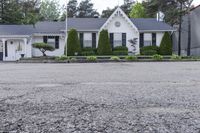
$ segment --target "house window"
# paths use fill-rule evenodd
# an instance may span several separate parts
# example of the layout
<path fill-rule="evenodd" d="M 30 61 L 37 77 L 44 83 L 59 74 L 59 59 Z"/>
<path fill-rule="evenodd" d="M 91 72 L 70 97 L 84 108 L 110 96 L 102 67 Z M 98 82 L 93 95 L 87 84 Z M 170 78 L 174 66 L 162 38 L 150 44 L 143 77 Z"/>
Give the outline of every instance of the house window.
<path fill-rule="evenodd" d="M 113 49 L 114 41 L 114 33 L 110 33 L 110 44 L 112 49 Z"/>
<path fill-rule="evenodd" d="M 122 46 L 122 33 L 114 33 L 114 47 L 121 46 Z"/>
<path fill-rule="evenodd" d="M 55 49 L 59 49 L 59 36 L 44 36 L 43 38 L 43 42 L 46 43 L 51 46 L 55 48 Z"/>
<path fill-rule="evenodd" d="M 156 33 L 152 33 L 152 45 L 155 46 L 156 46 Z"/>
<path fill-rule="evenodd" d="M 122 33 L 122 46 L 126 46 L 126 33 Z"/>
<path fill-rule="evenodd" d="M 83 41 L 84 35 L 85 34 L 81 33 L 79 35 L 81 48 L 83 48 Z"/>
<path fill-rule="evenodd" d="M 84 33 L 84 47 L 92 47 L 92 34 L 90 33 Z"/>
<path fill-rule="evenodd" d="M 92 33 L 92 47 L 95 48 L 96 48 L 96 33 Z"/>
<path fill-rule="evenodd" d="M 144 46 L 152 46 L 152 34 L 150 33 L 144 33 Z"/>

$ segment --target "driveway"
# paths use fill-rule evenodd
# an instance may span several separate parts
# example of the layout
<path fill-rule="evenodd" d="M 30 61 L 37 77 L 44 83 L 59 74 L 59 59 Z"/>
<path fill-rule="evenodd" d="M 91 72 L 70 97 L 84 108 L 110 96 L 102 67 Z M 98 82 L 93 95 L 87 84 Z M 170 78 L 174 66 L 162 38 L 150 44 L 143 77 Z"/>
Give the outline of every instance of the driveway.
<path fill-rule="evenodd" d="M 196 62 L 180 63 L 170 63 L 125 63 L 79 64 L 14 64 L 10 63 L 8 64 L 0 63 L 0 132 L 31 132 L 36 133 L 40 132 L 53 133 L 57 132 L 72 133 L 131 133 L 135 132 L 142 133 L 200 133 L 200 63 Z"/>

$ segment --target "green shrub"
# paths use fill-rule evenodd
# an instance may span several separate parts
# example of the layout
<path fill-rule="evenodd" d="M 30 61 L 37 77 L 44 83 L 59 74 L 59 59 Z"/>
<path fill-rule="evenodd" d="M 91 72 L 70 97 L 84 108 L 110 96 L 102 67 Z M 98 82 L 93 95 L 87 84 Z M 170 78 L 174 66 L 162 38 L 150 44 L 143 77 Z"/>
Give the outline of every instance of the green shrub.
<path fill-rule="evenodd" d="M 113 56 L 109 59 L 115 61 L 120 61 L 120 58 L 116 56 Z"/>
<path fill-rule="evenodd" d="M 81 51 L 94 51 L 94 52 L 98 50 L 95 48 L 89 47 L 85 47 L 81 49 L 83 50 Z"/>
<path fill-rule="evenodd" d="M 147 51 L 143 51 L 142 55 L 153 55 L 158 54 L 158 52 L 154 50 L 145 50 Z"/>
<path fill-rule="evenodd" d="M 128 51 L 128 48 L 125 46 L 116 46 L 118 47 L 114 47 L 113 51 Z"/>
<path fill-rule="evenodd" d="M 97 61 L 97 57 L 93 56 L 88 56 L 86 59 L 87 61 L 92 62 L 96 62 Z"/>
<path fill-rule="evenodd" d="M 56 49 L 54 47 L 49 45 L 45 43 L 35 43 L 31 45 L 33 46 L 33 47 L 38 49 L 42 52 L 43 56 L 46 56 L 46 53 L 44 52 L 49 51 L 53 51 Z"/>
<path fill-rule="evenodd" d="M 171 60 L 181 60 L 183 58 L 181 56 L 174 54 L 171 56 Z"/>
<path fill-rule="evenodd" d="M 82 50 L 81 55 L 84 56 L 89 56 L 96 55 L 97 48 L 96 50 L 96 48 L 86 47 L 84 48 L 82 48 Z"/>
<path fill-rule="evenodd" d="M 126 55 L 125 60 L 129 61 L 133 61 L 138 59 L 137 58 L 136 56 L 127 56 Z"/>
<path fill-rule="evenodd" d="M 113 55 L 128 55 L 128 51 L 113 51 Z"/>
<path fill-rule="evenodd" d="M 162 39 L 160 46 L 159 54 L 162 55 L 172 55 L 172 41 L 170 36 L 168 32 L 165 32 L 165 33 Z"/>
<path fill-rule="evenodd" d="M 65 60 L 69 60 L 70 58 L 68 56 L 64 55 L 63 56 L 57 57 L 56 60 L 60 60 L 64 61 Z"/>
<path fill-rule="evenodd" d="M 97 54 L 98 53 L 100 55 L 111 55 L 112 53 L 112 51 L 109 39 L 108 32 L 107 30 L 102 30 L 100 33 L 98 44 Z"/>
<path fill-rule="evenodd" d="M 143 55 L 154 55 L 159 53 L 159 47 L 155 46 L 147 46 L 140 48 L 140 54 Z"/>
<path fill-rule="evenodd" d="M 76 55 L 75 54 L 75 53 L 80 54 L 81 50 L 81 49 L 78 37 L 77 31 L 75 29 L 71 29 L 68 34 L 67 43 L 67 55 L 72 56 Z"/>
<path fill-rule="evenodd" d="M 84 51 L 80 53 L 82 54 L 80 55 L 85 56 L 91 56 L 96 55 L 94 51 Z"/>
<path fill-rule="evenodd" d="M 162 56 L 158 54 L 154 55 L 153 55 L 152 59 L 155 60 L 159 61 L 162 60 L 163 60 L 163 56 Z"/>

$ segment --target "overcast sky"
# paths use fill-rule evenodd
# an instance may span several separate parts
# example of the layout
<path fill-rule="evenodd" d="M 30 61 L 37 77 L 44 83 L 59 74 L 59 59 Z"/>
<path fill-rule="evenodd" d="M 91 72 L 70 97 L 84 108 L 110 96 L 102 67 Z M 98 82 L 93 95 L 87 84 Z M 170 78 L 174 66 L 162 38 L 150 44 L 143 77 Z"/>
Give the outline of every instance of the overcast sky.
<path fill-rule="evenodd" d="M 107 8 L 108 7 L 112 8 L 118 5 L 124 4 L 123 3 L 124 0 L 91 0 L 94 4 L 94 8 L 98 10 L 98 12 L 100 12 L 101 14 L 102 10 L 103 10 Z M 195 6 L 200 4 L 200 0 L 194 0 L 194 3 L 193 3 Z M 61 4 L 64 4 L 66 1 L 67 0 L 60 0 Z M 78 0 L 79 3 L 81 0 Z M 139 1 L 141 0 L 137 0 Z"/>

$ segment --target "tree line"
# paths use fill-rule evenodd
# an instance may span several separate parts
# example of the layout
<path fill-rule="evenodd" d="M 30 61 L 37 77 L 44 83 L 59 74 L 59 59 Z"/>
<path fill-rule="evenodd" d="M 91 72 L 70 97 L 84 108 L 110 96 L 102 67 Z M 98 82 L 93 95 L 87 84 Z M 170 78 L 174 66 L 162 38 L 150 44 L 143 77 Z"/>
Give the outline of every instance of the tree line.
<path fill-rule="evenodd" d="M 62 16 L 61 15 L 64 10 L 64 6 L 63 8 L 58 4 L 59 2 L 59 0 L 16 0 L 0 0 L 0 24 L 34 24 L 38 21 L 47 21 L 62 20 Z"/>

